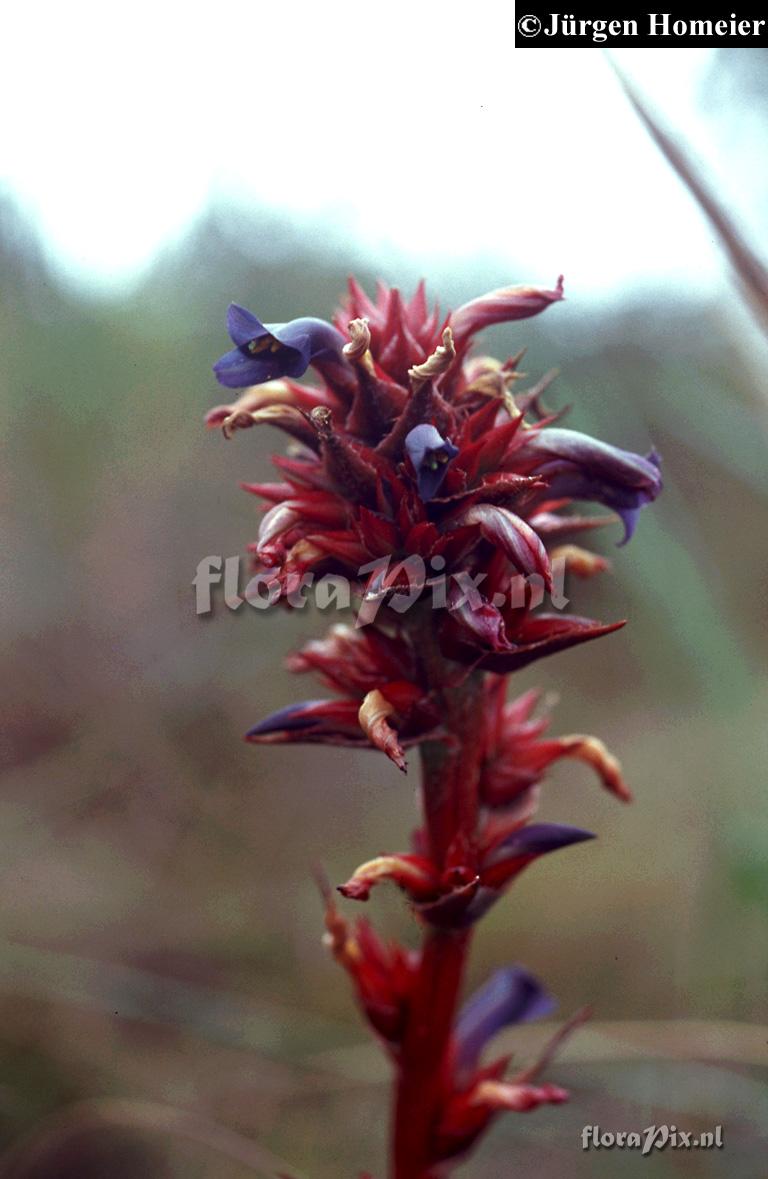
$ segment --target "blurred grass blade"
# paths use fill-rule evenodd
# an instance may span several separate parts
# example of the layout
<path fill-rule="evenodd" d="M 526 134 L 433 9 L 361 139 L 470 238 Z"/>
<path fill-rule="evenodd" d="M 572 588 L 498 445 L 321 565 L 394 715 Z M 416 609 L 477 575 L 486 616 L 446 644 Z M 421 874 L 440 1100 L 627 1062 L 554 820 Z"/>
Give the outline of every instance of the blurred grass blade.
<path fill-rule="evenodd" d="M 105 1098 L 78 1103 L 53 1115 L 38 1125 L 21 1142 L 14 1144 L 0 1160 L 1 1179 L 24 1179 L 43 1170 L 53 1176 L 58 1155 L 72 1139 L 104 1129 L 127 1129 L 164 1138 L 179 1137 L 255 1172 L 262 1179 L 307 1179 L 296 1171 L 288 1170 L 285 1162 L 245 1136 L 207 1117 L 200 1110 L 190 1111 L 155 1102 Z"/>
<path fill-rule="evenodd" d="M 684 148 L 676 142 L 660 123 L 638 91 L 612 59 L 609 60 L 629 101 L 654 141 L 695 199 L 717 234 L 743 286 L 747 301 L 764 331 L 768 332 L 768 269 L 744 238 L 727 211 L 704 180 Z"/>

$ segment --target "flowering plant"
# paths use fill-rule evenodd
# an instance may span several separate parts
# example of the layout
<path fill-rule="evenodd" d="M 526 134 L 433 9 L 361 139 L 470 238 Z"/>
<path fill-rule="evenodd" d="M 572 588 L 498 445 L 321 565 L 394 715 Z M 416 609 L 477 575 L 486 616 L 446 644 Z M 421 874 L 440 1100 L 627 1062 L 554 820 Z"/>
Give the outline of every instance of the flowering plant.
<path fill-rule="evenodd" d="M 574 500 L 601 504 L 622 519 L 626 543 L 641 511 L 661 490 L 658 455 L 642 457 L 561 427 L 540 401 L 548 380 L 517 394 L 521 353 L 503 362 L 470 355 L 474 338 L 489 325 L 535 316 L 564 297 L 561 279 L 553 290 L 507 287 L 471 301 L 442 319 L 427 303 L 423 283 L 409 302 L 381 283 L 374 301 L 352 280 L 347 305 L 333 325 L 311 317 L 267 325 L 240 306 L 229 307 L 228 326 L 234 347 L 213 368 L 221 384 L 244 391 L 234 403 L 212 409 L 206 421 L 226 434 L 261 423 L 277 425 L 293 439 L 289 454 L 273 457 L 280 481 L 247 485 L 268 504 L 252 552 L 283 598 L 311 571 L 349 578 L 365 607 L 356 627 L 336 626 L 289 659 L 294 672 L 317 672 L 336 696 L 292 705 L 258 722 L 246 736 L 253 743 L 303 742 L 375 747 L 406 771 L 406 749 L 419 747 L 423 820 L 407 852 L 377 856 L 358 867 L 339 890 L 346 898 L 365 902 L 376 884 L 392 880 L 408 898 L 423 932 L 419 950 L 383 942 L 365 919 L 347 920 L 326 888 L 327 945 L 350 975 L 363 1014 L 393 1062 L 395 1077 L 391 1174 L 394 1179 L 434 1179 L 450 1170 L 502 1110 L 523 1111 L 566 1100 L 567 1091 L 540 1078 L 556 1047 L 550 1043 L 533 1066 L 507 1077 L 508 1057 L 483 1061 L 485 1047 L 500 1028 L 547 1014 L 554 1004 L 540 983 L 520 965 L 501 969 L 459 1010 L 460 988 L 474 925 L 533 860 L 593 836 L 580 828 L 534 821 L 541 782 L 553 761 L 574 757 L 591 765 L 608 791 L 626 802 L 630 796 L 617 761 L 598 739 L 580 734 L 548 738 L 536 691 L 506 702 L 506 675 L 540 658 L 609 633 L 623 625 L 538 609 L 558 557 L 582 577 L 604 570 L 606 562 L 573 540 L 615 518 L 572 512 Z M 414 590 L 408 565 L 415 559 L 441 579 L 423 577 Z M 322 383 L 297 384 L 311 364 Z"/>

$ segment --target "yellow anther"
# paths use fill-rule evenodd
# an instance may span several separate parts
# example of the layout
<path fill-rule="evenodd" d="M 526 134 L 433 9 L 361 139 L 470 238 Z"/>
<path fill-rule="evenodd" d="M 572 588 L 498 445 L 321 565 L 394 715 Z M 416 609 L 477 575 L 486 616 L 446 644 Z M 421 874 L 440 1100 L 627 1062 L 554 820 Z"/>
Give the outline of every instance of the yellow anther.
<path fill-rule="evenodd" d="M 247 346 L 248 352 L 252 355 L 256 355 L 264 351 L 268 348 L 274 352 L 282 346 L 271 335 L 266 335 L 256 340 L 250 341 Z"/>

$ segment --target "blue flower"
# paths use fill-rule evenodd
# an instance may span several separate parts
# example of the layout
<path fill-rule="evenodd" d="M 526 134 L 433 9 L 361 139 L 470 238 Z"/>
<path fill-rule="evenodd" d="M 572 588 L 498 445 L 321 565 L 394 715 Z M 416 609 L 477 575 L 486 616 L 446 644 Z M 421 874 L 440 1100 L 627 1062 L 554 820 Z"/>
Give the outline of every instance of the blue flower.
<path fill-rule="evenodd" d="M 293 320 L 285 324 L 264 324 L 249 311 L 232 303 L 227 312 L 227 324 L 230 335 L 236 347 L 220 358 L 213 367 L 217 380 L 227 388 L 242 388 L 283 377 L 297 378 L 303 375 L 311 363 L 328 359 L 339 359 L 345 341 L 341 334 L 330 324 L 320 319 L 304 317 Z"/>
<path fill-rule="evenodd" d="M 449 463 L 459 452 L 458 448 L 441 436 L 435 426 L 428 424 L 420 424 L 412 429 L 405 438 L 405 449 L 416 473 L 418 493 L 423 502 L 428 502 L 436 495 L 445 477 Z"/>
<path fill-rule="evenodd" d="M 576 827 L 554 823 L 536 823 L 520 827 L 505 838 L 486 856 L 483 862 L 484 869 L 514 863 L 523 860 L 527 862 L 542 855 L 594 838 L 593 833 Z"/>
<path fill-rule="evenodd" d="M 537 432 L 527 441 L 521 455 L 535 454 L 545 461 L 536 466 L 536 472 L 548 481 L 547 495 L 598 502 L 616 511 L 623 521 L 625 532 L 622 544 L 626 544 L 633 534 L 641 509 L 655 499 L 663 488 L 660 470 L 660 457 L 654 449 L 645 457 L 610 445 L 575 431 L 557 428 L 549 428 Z"/>
<path fill-rule="evenodd" d="M 549 1014 L 555 1009 L 555 1001 L 534 976 L 520 965 L 500 969 L 472 996 L 459 1013 L 454 1034 L 457 1070 L 461 1073 L 469 1073 L 475 1069 L 486 1044 L 502 1027 L 531 1021 Z"/>

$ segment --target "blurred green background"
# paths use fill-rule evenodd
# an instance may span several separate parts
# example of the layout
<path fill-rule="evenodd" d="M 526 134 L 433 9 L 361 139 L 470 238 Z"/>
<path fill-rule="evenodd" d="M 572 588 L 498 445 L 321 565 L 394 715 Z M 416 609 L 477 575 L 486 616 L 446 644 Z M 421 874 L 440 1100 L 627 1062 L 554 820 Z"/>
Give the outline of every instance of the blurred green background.
<path fill-rule="evenodd" d="M 377 850 L 402 848 L 415 818 L 414 786 L 378 755 L 344 750 L 248 747 L 240 736 L 262 713 L 317 691 L 281 670 L 284 653 L 327 623 L 314 613 L 226 611 L 196 618 L 191 580 L 202 556 L 240 554 L 256 532 L 257 508 L 237 482 L 270 478 L 269 454 L 283 443 L 271 430 L 242 433 L 229 443 L 202 428 L 203 412 L 222 398 L 209 365 L 227 346 L 222 316 L 230 299 L 252 306 L 268 322 L 305 314 L 329 317 L 350 269 L 370 288 L 376 275 L 363 250 L 324 238 L 323 225 L 229 204 L 215 205 L 130 293 L 106 297 L 79 292 L 59 276 L 20 206 L 9 198 L 0 207 L 0 392 L 3 420 L 2 790 L 0 794 L 0 1135 L 7 1146 L 27 1134 L 40 1157 L 14 1174 L 42 1176 L 238 1176 L 270 1172 L 271 1159 L 248 1154 L 247 1139 L 316 1179 L 382 1171 L 387 1076 L 361 1028 L 345 981 L 320 945 L 321 911 L 310 870 L 321 859 L 334 881 Z M 486 333 L 487 350 L 502 355 L 526 343 L 530 377 L 561 367 L 549 401 L 574 404 L 568 424 L 634 450 L 656 445 L 664 457 L 666 493 L 643 517 L 632 545 L 614 553 L 611 535 L 597 542 L 615 561 L 610 577 L 569 586 L 577 613 L 630 620 L 624 631 L 518 674 L 517 691 L 538 683 L 559 695 L 555 732 L 596 732 L 621 757 L 637 803 L 626 809 L 598 790 L 585 768 L 560 766 L 545 789 L 544 816 L 597 830 L 599 840 L 532 869 L 482 924 L 471 982 L 502 962 L 521 961 L 546 980 L 566 1013 L 589 1001 L 596 1018 L 549 1075 L 575 1089 L 572 1106 L 502 1122 L 465 1172 L 478 1179 L 507 1175 L 758 1175 L 767 1119 L 768 809 L 766 802 L 766 414 L 765 347 L 731 284 L 720 299 L 628 288 L 625 300 L 566 302 L 535 321 Z M 647 1161 L 613 1152 L 581 1154 L 580 1127 L 641 1128 L 654 1121 L 699 1130 L 724 1122 L 727 1147 L 715 1155 L 671 1151 Z M 550 281 L 481 259 L 426 277 L 443 307 L 512 280 Z M 95 1098 L 170 1105 L 194 1113 L 193 1124 L 168 1129 L 155 1105 L 78 1107 L 69 1130 L 54 1119 L 74 1103 Z M 383 891 L 370 908 L 378 926 L 413 943 L 418 931 L 397 897 Z M 376 270 L 409 291 L 418 277 L 418 259 Z M 545 1032 L 528 1028 L 519 1042 L 530 1052 Z"/>

